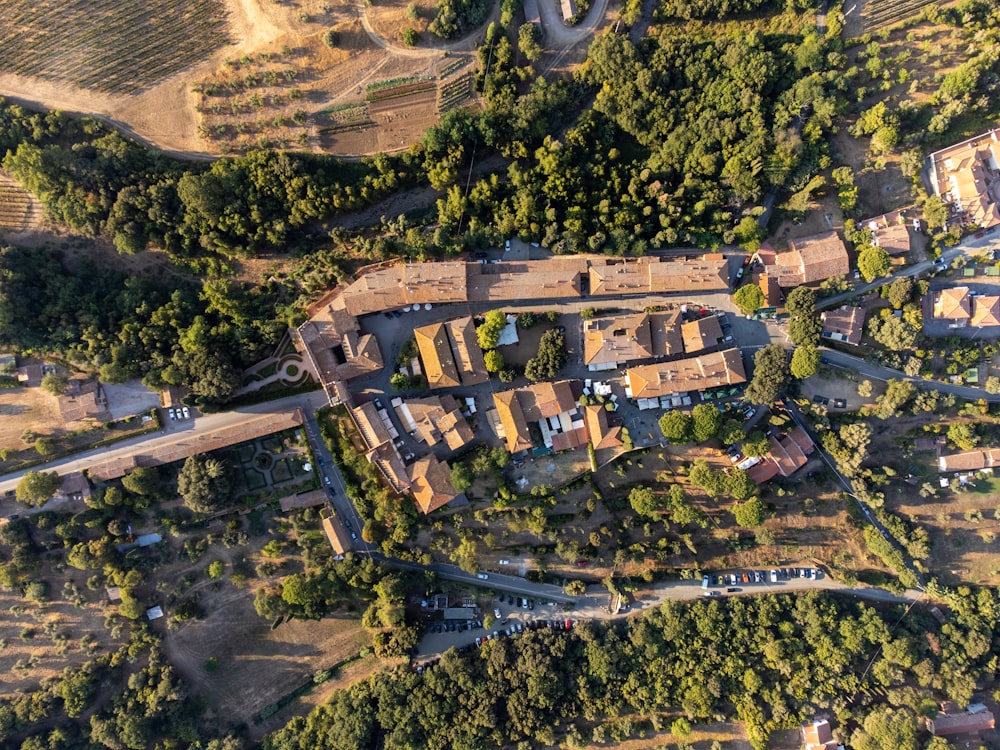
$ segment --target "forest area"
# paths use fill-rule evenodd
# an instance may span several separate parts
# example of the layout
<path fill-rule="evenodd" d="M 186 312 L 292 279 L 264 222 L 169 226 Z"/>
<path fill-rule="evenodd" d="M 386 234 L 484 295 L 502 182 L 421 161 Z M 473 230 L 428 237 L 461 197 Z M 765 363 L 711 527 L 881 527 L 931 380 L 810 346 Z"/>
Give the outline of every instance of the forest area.
<path fill-rule="evenodd" d="M 943 627 L 922 610 L 878 609 L 855 601 L 817 594 L 663 604 L 660 610 L 607 627 L 581 624 L 570 635 L 543 631 L 489 643 L 468 657 L 448 651 L 437 665 L 420 675 L 405 670 L 380 674 L 337 694 L 329 702 L 265 739 L 265 750 L 348 749 L 373 746 L 376 738 L 388 750 L 403 748 L 531 747 L 560 745 L 572 748 L 627 739 L 640 731 L 670 731 L 681 738 L 691 723 L 729 719 L 744 721 L 752 747 L 765 750 L 771 731 L 796 725 L 820 711 L 832 716 L 843 730 L 837 734 L 857 750 L 919 750 L 951 746 L 927 738 L 920 718 L 936 714 L 939 699 L 969 700 L 979 679 L 991 675 L 996 666 L 996 595 L 986 589 L 955 598 L 956 608 Z"/>

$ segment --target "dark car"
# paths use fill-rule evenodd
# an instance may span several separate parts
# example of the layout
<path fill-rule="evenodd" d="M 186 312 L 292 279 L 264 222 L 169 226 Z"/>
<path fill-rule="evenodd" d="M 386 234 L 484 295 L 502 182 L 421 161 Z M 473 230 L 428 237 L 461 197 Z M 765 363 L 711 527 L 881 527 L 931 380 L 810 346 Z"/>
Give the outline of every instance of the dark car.
<path fill-rule="evenodd" d="M 735 587 L 727 587 L 726 590 L 727 593 L 733 593 L 738 592 L 741 590 L 739 588 Z"/>

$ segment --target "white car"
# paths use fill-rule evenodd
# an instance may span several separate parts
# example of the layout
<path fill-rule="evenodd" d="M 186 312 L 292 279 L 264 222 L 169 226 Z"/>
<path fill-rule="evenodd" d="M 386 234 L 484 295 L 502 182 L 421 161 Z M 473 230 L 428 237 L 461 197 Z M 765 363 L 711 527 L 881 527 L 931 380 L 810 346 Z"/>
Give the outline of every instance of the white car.
<path fill-rule="evenodd" d="M 478 573 L 477 575 L 477 579 L 484 580 L 488 580 L 489 577 L 488 574 L 482 573 Z"/>
<path fill-rule="evenodd" d="M 171 421 L 175 421 L 177 417 L 175 409 L 171 408 L 170 410 L 169 408 L 169 417 Z"/>
<path fill-rule="evenodd" d="M 511 250 L 511 242 L 509 239 L 505 241 L 505 245 L 504 252 L 510 252 Z"/>
<path fill-rule="evenodd" d="M 184 406 L 183 408 L 182 406 L 183 417 L 186 419 L 190 418 L 190 412 L 188 407 Z"/>

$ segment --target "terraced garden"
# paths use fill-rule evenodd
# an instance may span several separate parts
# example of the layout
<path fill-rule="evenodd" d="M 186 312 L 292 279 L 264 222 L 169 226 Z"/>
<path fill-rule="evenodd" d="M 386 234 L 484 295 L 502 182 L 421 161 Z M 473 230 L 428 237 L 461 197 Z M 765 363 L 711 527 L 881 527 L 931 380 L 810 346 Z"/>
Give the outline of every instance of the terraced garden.
<path fill-rule="evenodd" d="M 865 33 L 872 33 L 891 26 L 918 15 L 927 7 L 941 4 L 941 0 L 867 0 L 862 13 L 863 28 Z"/>
<path fill-rule="evenodd" d="M 226 6 L 218 0 L 128 0 L 4 0 L 0 5 L 0 71 L 73 84 L 90 90 L 120 94 L 131 93 L 150 86 L 200 61 L 230 41 Z"/>
<path fill-rule="evenodd" d="M 40 204 L 28 193 L 15 183 L 0 175 L 0 232 L 21 232 L 39 223 L 43 217 L 43 210 Z"/>

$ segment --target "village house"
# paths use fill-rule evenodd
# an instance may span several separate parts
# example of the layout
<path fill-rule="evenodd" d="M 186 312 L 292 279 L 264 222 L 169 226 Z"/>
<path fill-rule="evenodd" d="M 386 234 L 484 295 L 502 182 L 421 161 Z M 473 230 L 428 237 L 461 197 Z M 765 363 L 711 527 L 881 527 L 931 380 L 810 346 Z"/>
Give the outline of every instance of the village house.
<path fill-rule="evenodd" d="M 952 325 L 958 327 L 967 325 L 972 316 L 972 298 L 969 293 L 969 287 L 953 287 L 941 290 L 933 294 L 933 317 L 937 319 L 944 319 L 954 321 Z"/>
<path fill-rule="evenodd" d="M 851 306 L 846 306 L 821 312 L 822 329 L 821 336 L 826 339 L 848 343 L 856 346 L 861 343 L 865 318 L 865 310 L 859 307 Z"/>
<path fill-rule="evenodd" d="M 748 474 L 757 484 L 761 484 L 777 476 L 788 477 L 801 468 L 808 462 L 808 456 L 815 451 L 815 444 L 802 427 L 797 426 L 792 430 L 779 438 L 774 436 L 769 437 L 770 448 L 769 453 L 758 463 L 748 469 Z"/>
<path fill-rule="evenodd" d="M 419 440 L 429 446 L 433 446 L 443 442 L 452 450 L 457 450 L 473 441 L 475 436 L 464 415 L 457 400 L 451 395 L 406 400 L 394 399 L 392 403 L 403 426 Z"/>
<path fill-rule="evenodd" d="M 843 750 L 843 746 L 839 745 L 832 737 L 832 729 L 829 721 L 825 719 L 821 719 L 802 725 L 800 729 L 803 746 L 803 750 Z"/>
<path fill-rule="evenodd" d="M 500 392 L 493 394 L 501 432 L 509 453 L 515 454 L 535 448 L 535 443 L 531 431 L 531 426 L 537 426 L 541 440 L 545 447 L 555 451 L 562 451 L 585 445 L 588 441 L 587 431 L 574 394 L 573 381 L 562 381 L 538 383 L 528 387 Z"/>
<path fill-rule="evenodd" d="M 414 335 L 423 365 L 423 372 L 431 389 L 476 385 L 488 380 L 483 354 L 478 344 L 474 324 L 470 315 L 462 318 L 415 328 Z"/>
<path fill-rule="evenodd" d="M 409 489 L 410 481 L 402 458 L 393 442 L 397 438 L 398 434 L 384 409 L 380 410 L 370 401 L 353 407 L 349 411 L 357 428 L 368 448 L 366 458 L 378 468 L 394 490 L 401 493 Z"/>
<path fill-rule="evenodd" d="M 650 399 L 746 382 L 746 373 L 739 349 L 731 348 L 724 351 L 657 364 L 634 367 L 626 371 L 625 380 L 627 397 L 635 399 Z"/>
<path fill-rule="evenodd" d="M 938 456 L 939 471 L 943 473 L 948 472 L 960 472 L 973 471 L 1000 466 L 1000 449 L 992 448 L 988 449 L 976 449 L 955 454 Z"/>
<path fill-rule="evenodd" d="M 426 515 L 453 501 L 461 495 L 452 486 L 450 476 L 450 469 L 447 463 L 439 460 L 431 453 L 416 460 L 411 466 L 409 472 L 410 490 L 420 510 Z"/>
<path fill-rule="evenodd" d="M 788 251 L 774 254 L 758 251 L 757 255 L 766 267 L 766 273 L 775 277 L 780 287 L 791 288 L 806 284 L 814 284 L 835 276 L 846 276 L 850 271 L 850 263 L 847 247 L 836 231 L 790 240 Z"/>
<path fill-rule="evenodd" d="M 623 446 L 621 426 L 611 426 L 609 413 L 603 404 L 592 404 L 584 407 L 584 416 L 590 443 L 595 450 L 601 450 Z"/>
<path fill-rule="evenodd" d="M 723 338 L 723 334 L 719 320 L 715 315 L 711 314 L 693 321 L 681 324 L 681 335 L 685 354 L 692 354 L 716 347 Z"/>
<path fill-rule="evenodd" d="M 1000 225 L 1000 129 L 995 129 L 941 150 L 930 155 L 930 186 L 933 192 L 949 204 L 962 223 L 987 228 Z"/>
<path fill-rule="evenodd" d="M 632 362 L 680 354 L 682 350 L 682 340 L 678 322 L 681 314 L 679 310 L 669 312 L 649 313 L 636 313 L 624 315 L 594 318 L 583 321 L 583 338 L 584 362 L 590 371 L 602 371 L 615 369 L 622 365 Z"/>
<path fill-rule="evenodd" d="M 867 229 L 872 234 L 872 244 L 884 250 L 891 256 L 895 258 L 908 254 L 911 249 L 911 228 L 899 211 L 863 221 L 858 225 Z"/>
<path fill-rule="evenodd" d="M 995 729 L 995 716 L 983 703 L 970 704 L 965 711 L 956 711 L 950 702 L 942 706 L 942 710 L 932 719 L 927 722 L 928 729 L 933 736 L 967 735 Z"/>
<path fill-rule="evenodd" d="M 337 558 L 342 557 L 351 547 L 351 540 L 338 517 L 326 511 L 322 511 L 322 515 L 321 524 L 323 531 Z"/>

